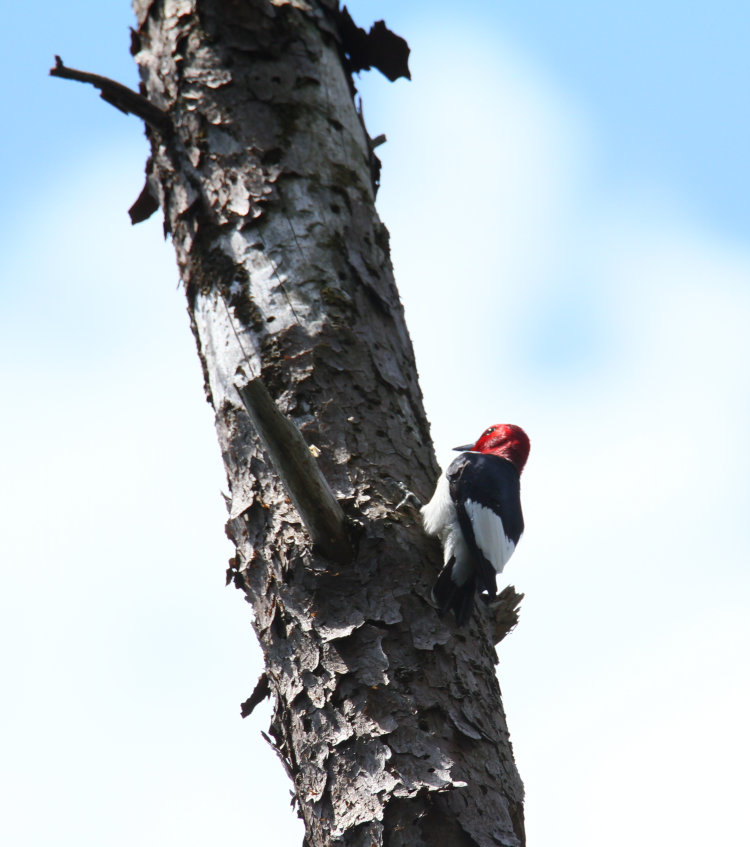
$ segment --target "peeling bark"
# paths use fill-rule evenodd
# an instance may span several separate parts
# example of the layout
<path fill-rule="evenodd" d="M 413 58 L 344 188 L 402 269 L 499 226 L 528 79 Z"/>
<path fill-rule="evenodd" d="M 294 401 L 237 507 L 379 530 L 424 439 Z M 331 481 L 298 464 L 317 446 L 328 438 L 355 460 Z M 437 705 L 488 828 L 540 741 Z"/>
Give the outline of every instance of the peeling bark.
<path fill-rule="evenodd" d="M 514 764 L 495 671 L 494 622 L 490 610 L 481 610 L 466 631 L 456 631 L 448 618 L 439 619 L 430 603 L 430 587 L 441 561 L 438 546 L 424 536 L 416 513 L 396 513 L 399 480 L 426 501 L 438 474 L 425 417 L 413 353 L 390 265 L 387 231 L 375 214 L 371 144 L 353 105 L 334 0 L 134 0 L 137 28 L 133 43 L 144 95 L 171 119 L 170 133 L 148 127 L 152 148 L 147 194 L 158 198 L 175 248 L 230 487 L 228 534 L 236 547 L 229 574 L 254 608 L 254 626 L 265 656 L 267 684 L 276 702 L 269 737 L 293 780 L 308 845 L 410 845 L 523 845 L 522 785 Z M 354 563 L 337 565 L 314 550 L 299 517 L 260 442 L 234 385 L 239 369 L 264 383 L 277 405 L 299 428 L 345 513 L 360 525 Z"/>

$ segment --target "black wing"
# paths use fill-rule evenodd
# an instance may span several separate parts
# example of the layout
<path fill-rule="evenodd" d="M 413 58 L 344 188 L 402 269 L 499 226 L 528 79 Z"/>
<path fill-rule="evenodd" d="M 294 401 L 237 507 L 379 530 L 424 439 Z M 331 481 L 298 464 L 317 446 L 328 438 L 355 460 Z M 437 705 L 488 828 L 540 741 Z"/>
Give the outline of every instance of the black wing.
<path fill-rule="evenodd" d="M 498 456 L 467 452 L 458 457 L 449 467 L 447 473 L 451 497 L 455 504 L 460 527 L 472 554 L 479 586 L 492 596 L 496 595 L 496 569 L 478 546 L 471 519 L 465 507 L 466 502 L 471 501 L 492 511 L 501 519 L 505 536 L 516 545 L 523 531 L 524 525 L 520 499 L 520 479 L 518 471 L 511 462 Z"/>

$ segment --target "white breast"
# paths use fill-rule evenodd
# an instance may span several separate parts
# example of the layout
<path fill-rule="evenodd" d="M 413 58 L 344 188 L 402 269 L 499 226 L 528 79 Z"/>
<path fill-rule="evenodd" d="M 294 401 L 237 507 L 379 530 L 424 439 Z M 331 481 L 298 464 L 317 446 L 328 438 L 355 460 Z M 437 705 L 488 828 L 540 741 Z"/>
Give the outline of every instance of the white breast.
<path fill-rule="evenodd" d="M 443 472 L 439 479 L 433 496 L 429 503 L 422 507 L 421 512 L 425 531 L 429 534 L 438 536 L 443 541 L 443 536 L 453 525 L 457 525 L 457 518 L 455 506 L 450 495 L 449 484 L 446 476 Z"/>
<path fill-rule="evenodd" d="M 445 565 L 454 557 L 455 561 L 452 571 L 452 580 L 462 585 L 472 572 L 469 550 L 459 525 L 456 509 L 450 493 L 447 477 L 443 474 L 439 479 L 432 500 L 421 509 L 424 528 L 427 533 L 439 537 L 443 547 Z"/>

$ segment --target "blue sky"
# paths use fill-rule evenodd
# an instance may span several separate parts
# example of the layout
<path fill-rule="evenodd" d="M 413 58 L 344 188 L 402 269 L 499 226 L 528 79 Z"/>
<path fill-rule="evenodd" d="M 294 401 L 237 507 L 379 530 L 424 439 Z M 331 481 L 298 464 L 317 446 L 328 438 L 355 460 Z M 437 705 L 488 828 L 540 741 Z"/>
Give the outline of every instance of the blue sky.
<path fill-rule="evenodd" d="M 748 528 L 750 306 L 749 21 L 740 4 L 716 3 L 688 9 L 673 3 L 461 3 L 393 3 L 362 2 L 348 4 L 360 25 L 382 17 L 411 43 L 413 81 L 389 84 L 375 72 L 360 79 L 369 131 L 387 133 L 379 210 L 392 235 L 393 255 L 439 458 L 499 420 L 521 423 L 532 437 L 532 455 L 523 479 L 527 532 L 506 574 L 526 594 L 521 625 L 501 650 L 500 678 L 519 767 L 526 784 L 529 843 L 565 846 L 744 844 L 750 696 L 747 668 L 750 535 Z M 260 736 L 269 711 L 240 722 L 237 705 L 251 692 L 260 668 L 245 603 L 222 583 L 230 548 L 223 536 L 222 469 L 169 245 L 163 243 L 158 218 L 132 229 L 125 212 L 140 191 L 146 147 L 140 125 L 100 101 L 91 89 L 45 76 L 56 52 L 69 64 L 136 84 L 128 49 L 129 4 L 78 2 L 9 9 L 4 67 L 6 114 L 15 116 L 0 138 L 5 167 L 0 286 L 6 412 L 1 423 L 0 635 L 8 690 L 2 709 L 0 787 L 9 810 L 0 821 L 0 840 L 17 845 L 245 842 L 300 843 L 300 828 L 289 808 L 286 778 Z"/>

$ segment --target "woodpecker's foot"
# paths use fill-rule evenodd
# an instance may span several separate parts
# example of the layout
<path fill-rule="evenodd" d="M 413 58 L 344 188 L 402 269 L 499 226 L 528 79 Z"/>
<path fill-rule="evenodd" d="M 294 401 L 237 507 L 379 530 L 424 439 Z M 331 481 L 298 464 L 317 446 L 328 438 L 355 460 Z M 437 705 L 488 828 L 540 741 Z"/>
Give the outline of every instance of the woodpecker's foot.
<path fill-rule="evenodd" d="M 412 492 L 401 482 L 396 482 L 396 486 L 402 495 L 402 499 L 398 503 L 395 508 L 396 511 L 401 511 L 405 506 L 410 505 L 417 509 L 421 509 L 423 505 L 417 496 Z"/>

